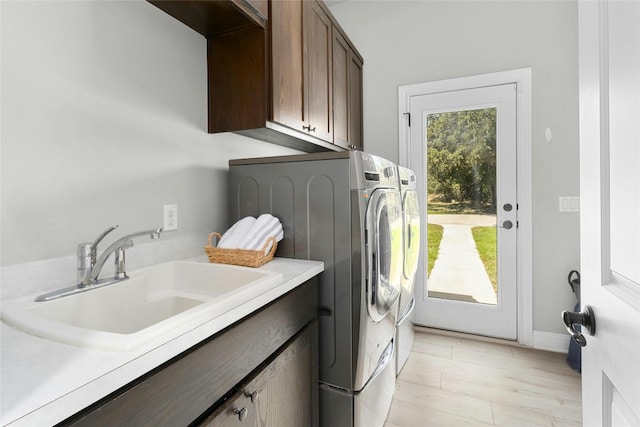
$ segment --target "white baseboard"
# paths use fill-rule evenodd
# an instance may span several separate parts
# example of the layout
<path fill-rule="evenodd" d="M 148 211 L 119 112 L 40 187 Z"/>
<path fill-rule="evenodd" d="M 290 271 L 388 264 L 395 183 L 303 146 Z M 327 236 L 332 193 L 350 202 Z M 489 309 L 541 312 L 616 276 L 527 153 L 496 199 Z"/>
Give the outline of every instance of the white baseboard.
<path fill-rule="evenodd" d="M 562 353 L 567 353 L 569 346 L 570 336 L 567 334 L 552 333 L 533 330 L 533 346 L 535 349 Z"/>

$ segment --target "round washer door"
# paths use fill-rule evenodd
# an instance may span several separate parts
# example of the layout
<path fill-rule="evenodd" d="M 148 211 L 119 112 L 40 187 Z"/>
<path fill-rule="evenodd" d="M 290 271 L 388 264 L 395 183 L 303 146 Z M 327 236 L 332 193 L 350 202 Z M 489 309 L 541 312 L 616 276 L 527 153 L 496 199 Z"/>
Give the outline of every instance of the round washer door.
<path fill-rule="evenodd" d="M 403 269 L 403 242 L 402 203 L 400 194 L 397 190 L 387 189 L 378 189 L 371 194 L 366 213 L 367 251 L 367 303 L 369 315 L 372 321 L 376 323 L 382 320 L 394 306 L 399 296 Z"/>

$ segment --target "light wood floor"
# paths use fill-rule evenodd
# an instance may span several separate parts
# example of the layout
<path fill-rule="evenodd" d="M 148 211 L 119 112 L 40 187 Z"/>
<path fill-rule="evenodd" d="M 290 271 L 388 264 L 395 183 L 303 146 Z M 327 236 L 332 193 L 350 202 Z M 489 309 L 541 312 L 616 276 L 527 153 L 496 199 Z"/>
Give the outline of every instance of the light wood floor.
<path fill-rule="evenodd" d="M 538 351 L 491 341 L 480 341 L 465 335 L 448 336 L 430 332 L 417 332 L 412 353 L 398 379 L 394 398 L 385 427 L 452 426 L 581 426 L 581 376 L 567 366 L 565 354 Z"/>

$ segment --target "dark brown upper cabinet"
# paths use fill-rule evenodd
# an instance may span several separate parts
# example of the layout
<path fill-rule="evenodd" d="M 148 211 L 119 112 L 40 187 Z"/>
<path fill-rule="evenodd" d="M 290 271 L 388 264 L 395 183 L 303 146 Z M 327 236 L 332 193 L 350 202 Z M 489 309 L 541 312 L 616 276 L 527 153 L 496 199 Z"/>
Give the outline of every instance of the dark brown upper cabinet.
<path fill-rule="evenodd" d="M 362 148 L 362 59 L 321 0 L 264 1 L 256 0 L 217 0 L 209 1 L 151 1 L 156 5 L 207 37 L 209 133 L 232 132 L 309 152 Z M 341 66 L 335 68 L 337 36 L 349 52 L 340 56 Z M 214 28 L 214 13 L 232 13 L 234 18 L 225 19 L 219 30 Z M 337 125 L 342 126 L 336 135 Z"/>
<path fill-rule="evenodd" d="M 340 31 L 334 25 L 333 31 L 333 111 L 334 143 L 342 148 L 362 150 L 362 73 L 363 63 L 362 59 Z"/>
<path fill-rule="evenodd" d="M 318 1 L 301 1 L 272 2 L 270 23 L 271 37 L 271 117 L 268 121 L 285 126 L 323 147 L 325 142 L 331 150 L 333 146 L 332 39 L 332 20 L 328 13 Z"/>
<path fill-rule="evenodd" d="M 304 48 L 303 5 L 302 1 L 273 1 L 270 5 L 270 61 L 271 65 L 270 78 L 271 100 L 271 120 L 294 129 L 302 130 L 303 126 L 306 126 L 304 90 L 305 83 Z"/>
<path fill-rule="evenodd" d="M 307 124 L 305 130 L 314 136 L 328 142 L 333 143 L 333 91 L 332 84 L 333 80 L 332 59 L 332 22 L 327 12 L 318 1 L 303 1 L 304 35 L 303 39 L 304 43 L 305 87 L 304 93 Z"/>

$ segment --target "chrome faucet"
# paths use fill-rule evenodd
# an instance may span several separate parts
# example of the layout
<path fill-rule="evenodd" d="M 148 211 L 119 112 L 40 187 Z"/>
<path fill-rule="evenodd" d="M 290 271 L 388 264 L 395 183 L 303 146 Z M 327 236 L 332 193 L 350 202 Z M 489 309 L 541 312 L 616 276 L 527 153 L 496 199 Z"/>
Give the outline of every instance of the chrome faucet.
<path fill-rule="evenodd" d="M 106 261 L 113 252 L 115 255 L 115 269 L 114 280 L 123 280 L 127 278 L 125 267 L 125 249 L 133 246 L 132 238 L 140 237 L 148 235 L 152 239 L 158 239 L 163 229 L 159 228 L 140 232 L 127 235 L 113 242 L 99 257 L 82 283 L 85 286 L 90 286 L 98 282 L 98 277 Z"/>
<path fill-rule="evenodd" d="M 103 240 L 105 236 L 119 226 L 115 225 L 110 227 L 98 236 L 94 242 L 86 242 L 82 243 L 77 246 L 77 285 L 61 289 L 41 295 L 34 299 L 38 302 L 51 300 L 105 286 L 125 280 L 128 278 L 125 267 L 125 250 L 133 245 L 133 239 L 137 237 L 149 236 L 152 239 L 158 239 L 163 229 L 159 228 L 130 234 L 118 239 L 105 249 L 99 257 L 97 257 L 97 248 L 99 243 Z M 115 260 L 115 275 L 111 278 L 103 279 L 99 279 L 99 276 L 105 263 L 113 252 Z"/>

